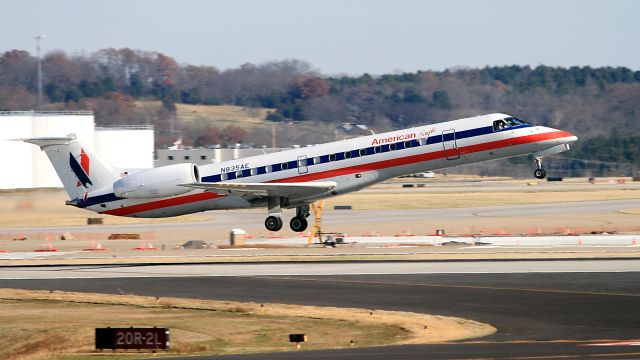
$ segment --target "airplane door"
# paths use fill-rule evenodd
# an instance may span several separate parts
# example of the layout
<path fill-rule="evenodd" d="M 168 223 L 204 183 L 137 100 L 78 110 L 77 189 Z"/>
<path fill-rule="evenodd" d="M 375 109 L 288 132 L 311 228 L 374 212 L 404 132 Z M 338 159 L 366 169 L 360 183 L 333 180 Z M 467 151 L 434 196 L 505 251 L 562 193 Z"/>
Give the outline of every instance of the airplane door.
<path fill-rule="evenodd" d="M 308 171 L 307 160 L 307 156 L 303 156 L 305 155 L 301 156 L 298 156 L 297 161 L 297 166 L 299 175 L 300 174 L 306 174 Z"/>
<path fill-rule="evenodd" d="M 455 160 L 460 158 L 460 155 L 456 140 L 456 134 L 454 128 L 449 130 L 444 130 L 442 133 L 442 141 L 444 153 L 447 160 Z"/>

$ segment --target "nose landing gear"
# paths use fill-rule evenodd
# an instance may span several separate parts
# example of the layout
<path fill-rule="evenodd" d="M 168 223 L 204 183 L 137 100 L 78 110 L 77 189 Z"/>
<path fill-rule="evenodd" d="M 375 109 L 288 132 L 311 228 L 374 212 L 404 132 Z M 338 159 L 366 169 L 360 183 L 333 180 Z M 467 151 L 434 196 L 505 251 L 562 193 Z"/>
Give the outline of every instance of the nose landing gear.
<path fill-rule="evenodd" d="M 543 169 L 542 164 L 542 157 L 536 157 L 535 159 L 536 169 L 534 172 L 534 176 L 538 179 L 544 179 L 546 176 L 546 171 Z"/>

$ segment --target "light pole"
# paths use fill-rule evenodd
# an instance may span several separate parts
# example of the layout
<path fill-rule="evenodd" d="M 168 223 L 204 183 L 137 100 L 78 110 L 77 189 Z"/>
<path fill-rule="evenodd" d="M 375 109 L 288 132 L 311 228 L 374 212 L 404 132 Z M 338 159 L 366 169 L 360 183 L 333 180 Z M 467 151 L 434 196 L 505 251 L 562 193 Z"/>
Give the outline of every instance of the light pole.
<path fill-rule="evenodd" d="M 44 35 L 37 35 L 33 37 L 36 39 L 36 53 L 38 62 L 37 63 L 37 83 L 38 93 L 37 108 L 39 109 L 42 103 L 42 74 L 41 51 L 41 41 L 44 37 Z"/>

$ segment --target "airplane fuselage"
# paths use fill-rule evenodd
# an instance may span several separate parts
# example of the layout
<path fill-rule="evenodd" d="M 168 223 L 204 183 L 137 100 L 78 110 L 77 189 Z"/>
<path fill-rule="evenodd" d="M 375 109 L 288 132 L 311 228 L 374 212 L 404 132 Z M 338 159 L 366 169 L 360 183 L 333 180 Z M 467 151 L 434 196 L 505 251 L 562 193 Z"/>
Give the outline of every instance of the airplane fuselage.
<path fill-rule="evenodd" d="M 290 197 L 283 200 L 282 206 L 286 208 L 300 207 L 314 201 L 348 193 L 397 176 L 533 153 L 543 156 L 548 149 L 558 149 L 552 153 L 568 150 L 567 144 L 578 139 L 572 134 L 561 130 L 519 122 L 499 129 L 496 121 L 513 118 L 505 114 L 491 114 L 469 118 L 372 135 L 201 166 L 198 169 L 202 183 L 244 182 L 249 183 L 294 183 L 317 181 L 332 181 L 336 184 L 334 188 L 312 196 Z M 107 190 L 77 202 L 77 206 L 101 213 L 119 216 L 142 217 L 167 217 L 211 210 L 247 208 L 267 205 L 267 197 L 236 194 L 223 194 L 196 189 L 188 193 L 164 198 L 142 199 L 129 199 L 119 198 Z"/>

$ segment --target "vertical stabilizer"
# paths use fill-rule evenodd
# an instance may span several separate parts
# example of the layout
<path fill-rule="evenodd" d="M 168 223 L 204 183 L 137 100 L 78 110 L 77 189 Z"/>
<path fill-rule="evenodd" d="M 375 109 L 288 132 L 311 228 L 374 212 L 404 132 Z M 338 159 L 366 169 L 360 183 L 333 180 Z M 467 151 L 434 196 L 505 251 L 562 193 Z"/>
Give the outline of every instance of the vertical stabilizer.
<path fill-rule="evenodd" d="M 77 141 L 74 133 L 64 137 L 48 137 L 21 139 L 22 141 L 38 145 L 47 155 L 69 195 L 71 200 L 81 198 L 90 191 L 103 188 L 107 186 L 111 186 L 116 179 L 116 175 L 115 169 L 105 164 L 98 158 L 92 154 Z"/>

